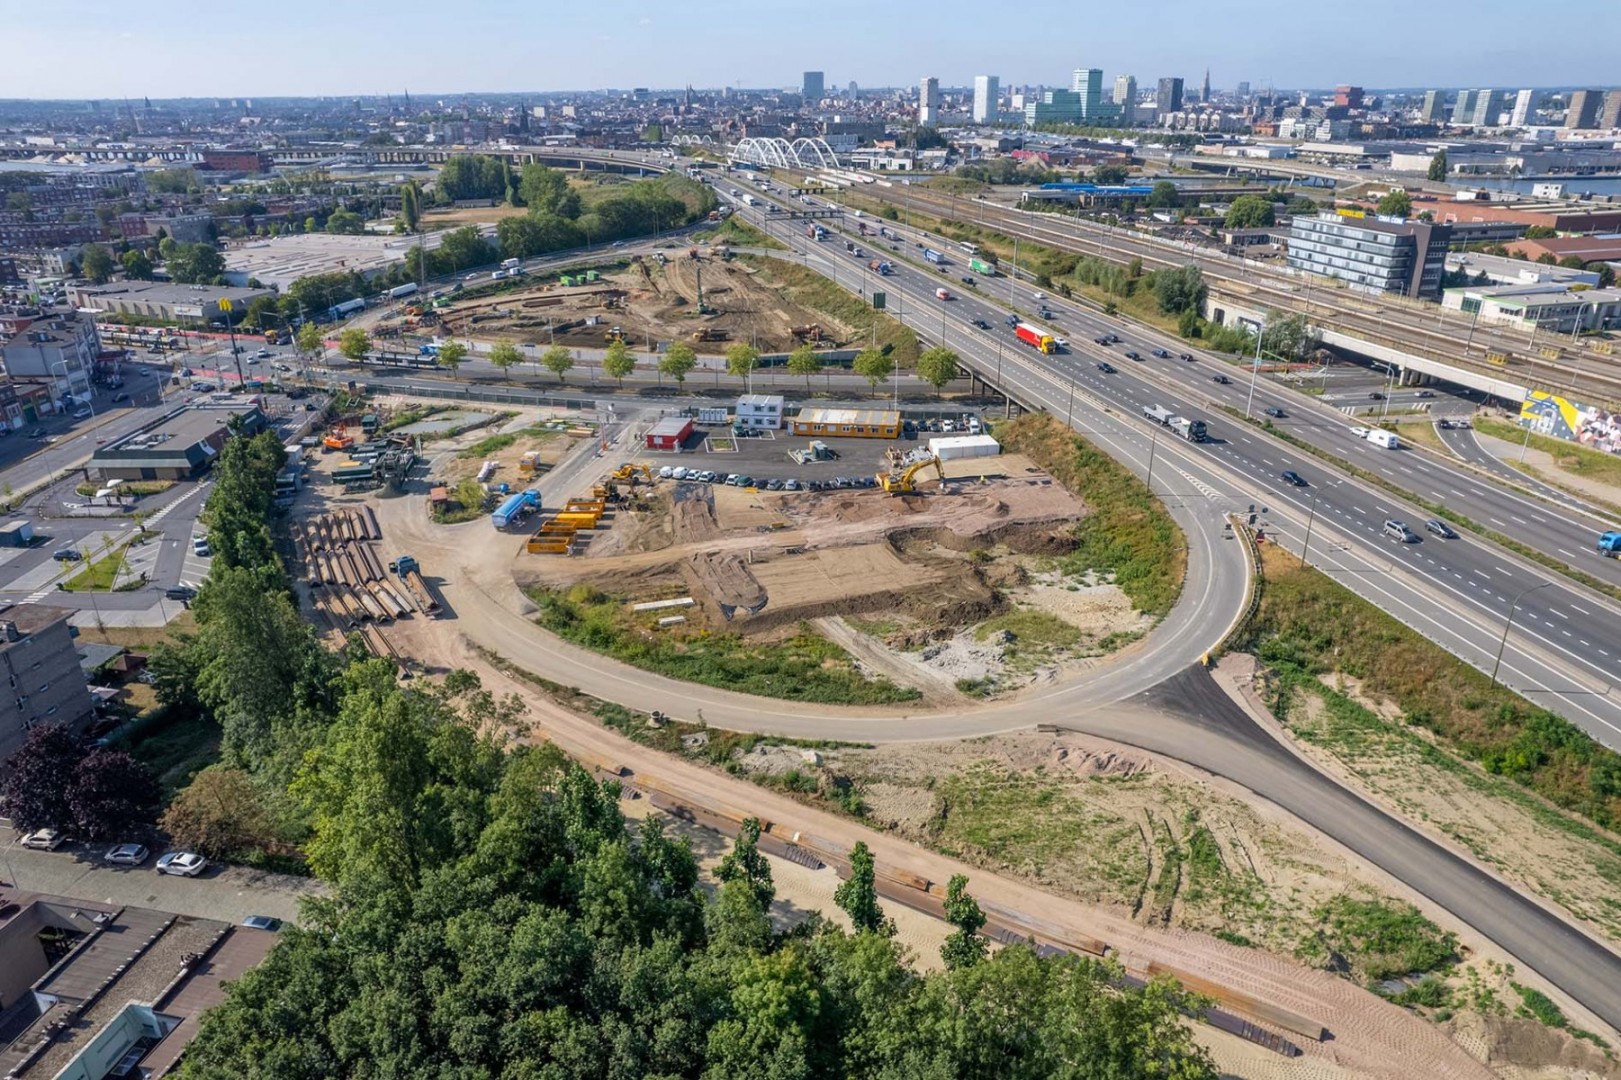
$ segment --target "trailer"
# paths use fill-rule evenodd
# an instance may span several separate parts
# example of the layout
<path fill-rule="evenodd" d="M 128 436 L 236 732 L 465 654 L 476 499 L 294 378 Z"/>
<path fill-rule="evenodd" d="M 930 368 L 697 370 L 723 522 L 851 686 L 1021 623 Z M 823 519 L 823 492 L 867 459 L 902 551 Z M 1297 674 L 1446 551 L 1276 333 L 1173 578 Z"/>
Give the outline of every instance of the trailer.
<path fill-rule="evenodd" d="M 1022 322 L 1016 322 L 1014 326 L 1015 335 L 1020 340 L 1046 354 L 1051 354 L 1057 351 L 1057 343 L 1054 337 L 1034 325 Z"/>
<path fill-rule="evenodd" d="M 925 248 L 923 252 L 923 256 L 925 260 L 935 264 L 942 265 L 946 262 L 945 257 L 939 252 L 931 248 Z"/>
<path fill-rule="evenodd" d="M 1142 410 L 1144 417 L 1160 424 L 1168 426 L 1172 420 L 1176 418 L 1176 414 L 1170 410 L 1157 405 L 1144 406 Z"/>
<path fill-rule="evenodd" d="M 357 298 L 336 304 L 327 310 L 327 316 L 331 319 L 340 319 L 364 309 L 366 305 L 365 300 Z"/>
<path fill-rule="evenodd" d="M 1373 429 L 1367 432 L 1366 438 L 1369 442 L 1386 449 L 1400 449 L 1400 442 L 1398 436 L 1393 432 L 1382 429 Z"/>
<path fill-rule="evenodd" d="M 436 598 L 420 574 L 420 567 L 416 559 L 409 555 L 403 555 L 388 564 L 388 569 L 397 575 L 412 595 L 412 599 L 423 613 L 431 617 L 437 616 L 440 611 L 440 606 Z"/>
<path fill-rule="evenodd" d="M 505 270 L 511 270 L 521 267 L 521 261 L 516 258 L 509 258 L 502 261 L 501 268 Z"/>
<path fill-rule="evenodd" d="M 492 525 L 499 530 L 503 530 L 520 521 L 530 513 L 541 508 L 541 497 L 539 491 L 534 489 L 528 489 L 511 495 L 491 514 Z"/>
<path fill-rule="evenodd" d="M 389 290 L 387 294 L 389 298 L 398 300 L 414 294 L 419 291 L 419 285 L 414 282 L 398 286 Z"/>
<path fill-rule="evenodd" d="M 969 269 L 984 276 L 989 277 L 996 276 L 997 272 L 995 267 L 991 264 L 983 260 L 976 257 L 969 260 Z"/>

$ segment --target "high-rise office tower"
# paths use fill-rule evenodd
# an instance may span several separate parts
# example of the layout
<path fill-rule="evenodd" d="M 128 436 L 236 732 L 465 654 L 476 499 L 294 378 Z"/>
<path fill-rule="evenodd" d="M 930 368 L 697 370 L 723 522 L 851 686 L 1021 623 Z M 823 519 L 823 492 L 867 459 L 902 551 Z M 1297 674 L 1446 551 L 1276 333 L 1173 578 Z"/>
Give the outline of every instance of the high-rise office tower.
<path fill-rule="evenodd" d="M 1591 129 L 1597 125 L 1600 96 L 1598 90 L 1576 90 L 1571 96 L 1564 126 L 1568 130 Z"/>
<path fill-rule="evenodd" d="M 985 124 L 995 122 L 999 113 L 999 80 L 997 76 L 989 75 L 979 75 L 974 78 L 974 92 L 972 118 L 976 124 Z"/>
<path fill-rule="evenodd" d="M 938 77 L 924 77 L 920 82 L 918 121 L 920 125 L 931 126 L 938 123 L 940 102 Z"/>
<path fill-rule="evenodd" d="M 1183 94 L 1184 80 L 1178 77 L 1159 78 L 1156 99 L 1156 107 L 1159 116 L 1181 111 L 1183 103 Z"/>
<path fill-rule="evenodd" d="M 1420 121 L 1426 123 L 1445 123 L 1447 116 L 1445 105 L 1446 99 L 1446 92 L 1439 90 L 1429 90 L 1425 94 L 1420 112 Z"/>
<path fill-rule="evenodd" d="M 1515 102 L 1512 109 L 1510 122 L 1512 127 L 1525 127 L 1529 122 L 1533 112 L 1534 93 L 1533 89 L 1521 89 L 1516 95 Z"/>
<path fill-rule="evenodd" d="M 1451 115 L 1451 123 L 1455 126 L 1467 126 L 1472 124 L 1480 91 L 1471 89 L 1469 90 L 1460 90 L 1454 103 Z"/>
<path fill-rule="evenodd" d="M 1611 130 L 1621 127 L 1621 89 L 1611 89 L 1605 94 L 1599 123 L 1601 128 Z"/>
<path fill-rule="evenodd" d="M 825 95 L 824 82 L 824 71 L 807 71 L 803 73 L 802 86 L 802 97 L 807 105 L 814 105 L 820 102 Z"/>
<path fill-rule="evenodd" d="M 1078 68 L 1073 71 L 1071 91 L 1079 96 L 1082 118 L 1086 121 L 1095 121 L 1100 114 L 1103 101 L 1102 90 L 1103 73 L 1101 69 L 1089 68 Z"/>
<path fill-rule="evenodd" d="M 1246 100 L 1250 97 L 1251 91 L 1251 84 L 1247 81 L 1241 81 L 1236 84 L 1235 92 L 1238 98 L 1242 100 Z"/>
<path fill-rule="evenodd" d="M 1112 99 L 1120 112 L 1120 121 L 1123 126 L 1130 126 L 1135 122 L 1136 114 L 1137 84 L 1134 76 L 1126 75 L 1118 75 L 1114 83 Z"/>

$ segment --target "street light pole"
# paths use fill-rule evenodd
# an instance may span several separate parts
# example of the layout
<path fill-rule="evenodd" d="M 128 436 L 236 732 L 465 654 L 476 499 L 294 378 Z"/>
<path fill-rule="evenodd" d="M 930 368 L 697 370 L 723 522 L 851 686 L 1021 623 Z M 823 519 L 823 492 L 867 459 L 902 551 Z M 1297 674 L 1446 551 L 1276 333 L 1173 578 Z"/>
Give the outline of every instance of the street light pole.
<path fill-rule="evenodd" d="M 1490 677 L 1491 683 L 1495 688 L 1502 657 L 1506 647 L 1506 640 L 1511 628 L 1516 609 L 1521 599 L 1529 593 L 1552 585 L 1552 581 L 1546 581 L 1527 588 L 1518 593 L 1511 604 Z"/>
<path fill-rule="evenodd" d="M 1315 514 L 1315 507 L 1317 496 L 1315 490 L 1312 494 L 1307 526 L 1304 539 L 1301 559 L 1303 565 L 1307 562 L 1309 551 L 1309 545 Z"/>
<path fill-rule="evenodd" d="M 1261 357 L 1262 347 L 1262 340 L 1264 336 L 1264 322 L 1257 329 L 1257 343 L 1255 356 L 1252 363 L 1252 373 L 1245 412 L 1245 419 L 1249 421 L 1251 417 L 1253 402 Z"/>

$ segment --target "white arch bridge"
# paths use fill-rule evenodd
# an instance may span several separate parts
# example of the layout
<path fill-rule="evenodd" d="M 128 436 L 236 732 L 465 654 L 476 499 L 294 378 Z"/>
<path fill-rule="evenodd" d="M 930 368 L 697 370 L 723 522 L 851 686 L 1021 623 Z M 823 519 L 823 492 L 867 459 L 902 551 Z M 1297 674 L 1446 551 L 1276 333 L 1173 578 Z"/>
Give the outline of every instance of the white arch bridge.
<path fill-rule="evenodd" d="M 707 134 L 677 134 L 670 139 L 671 144 L 677 146 L 691 145 L 696 146 L 715 146 L 715 140 Z"/>
<path fill-rule="evenodd" d="M 802 170 L 840 167 L 837 158 L 826 141 L 820 138 L 800 138 L 790 141 L 779 137 L 761 138 L 751 137 L 742 139 L 729 150 L 729 159 L 734 163 Z"/>

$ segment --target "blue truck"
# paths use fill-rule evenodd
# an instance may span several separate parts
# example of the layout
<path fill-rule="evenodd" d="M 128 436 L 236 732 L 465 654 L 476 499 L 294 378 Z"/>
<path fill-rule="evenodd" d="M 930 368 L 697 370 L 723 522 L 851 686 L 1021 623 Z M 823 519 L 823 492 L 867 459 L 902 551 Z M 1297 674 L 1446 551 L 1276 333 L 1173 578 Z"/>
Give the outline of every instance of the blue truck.
<path fill-rule="evenodd" d="M 1608 531 L 1600 535 L 1597 544 L 1597 551 L 1602 555 L 1614 558 L 1621 558 L 1621 531 Z"/>
<path fill-rule="evenodd" d="M 499 530 L 503 530 L 514 524 L 521 522 L 523 518 L 541 508 L 541 496 L 539 491 L 534 488 L 512 494 L 506 498 L 491 515 L 492 525 Z"/>

